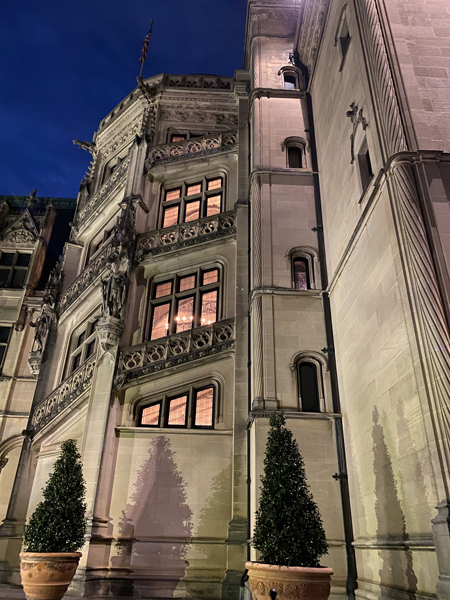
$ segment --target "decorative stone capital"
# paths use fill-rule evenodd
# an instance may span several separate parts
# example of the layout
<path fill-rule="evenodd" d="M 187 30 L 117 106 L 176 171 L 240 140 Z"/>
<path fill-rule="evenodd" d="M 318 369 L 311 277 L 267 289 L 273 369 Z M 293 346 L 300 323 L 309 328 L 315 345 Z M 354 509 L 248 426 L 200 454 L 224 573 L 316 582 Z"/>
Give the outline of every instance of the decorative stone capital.
<path fill-rule="evenodd" d="M 99 320 L 96 328 L 101 354 L 107 353 L 117 346 L 124 327 L 123 321 L 117 318 L 109 316 L 111 317 L 104 317 Z"/>

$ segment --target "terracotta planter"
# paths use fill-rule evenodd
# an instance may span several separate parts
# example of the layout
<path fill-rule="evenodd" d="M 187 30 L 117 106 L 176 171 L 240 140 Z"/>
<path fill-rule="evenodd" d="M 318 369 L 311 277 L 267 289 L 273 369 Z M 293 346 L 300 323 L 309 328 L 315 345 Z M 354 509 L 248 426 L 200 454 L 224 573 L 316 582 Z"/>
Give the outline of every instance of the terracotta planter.
<path fill-rule="evenodd" d="M 60 600 L 66 592 L 76 571 L 79 560 L 82 555 L 80 552 L 68 553 L 44 553 L 22 552 L 20 555 L 20 571 L 23 588 L 26 596 L 28 600 Z"/>
<path fill-rule="evenodd" d="M 332 569 L 328 567 L 311 568 L 307 567 L 293 567 L 279 566 L 253 562 L 247 562 L 245 566 L 248 570 L 249 586 L 253 596 L 253 600 L 268 600 L 270 590 L 274 588 L 277 592 L 277 600 L 327 600 L 330 593 Z"/>

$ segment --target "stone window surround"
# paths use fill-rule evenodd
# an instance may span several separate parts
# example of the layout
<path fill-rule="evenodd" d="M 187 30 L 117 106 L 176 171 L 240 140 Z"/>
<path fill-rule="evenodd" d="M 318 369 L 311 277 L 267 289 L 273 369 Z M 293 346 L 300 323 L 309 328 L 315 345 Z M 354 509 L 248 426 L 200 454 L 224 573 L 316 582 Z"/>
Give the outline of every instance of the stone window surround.
<path fill-rule="evenodd" d="M 341 59 L 339 70 L 340 72 L 343 70 L 348 53 L 351 42 L 351 37 L 349 31 L 348 22 L 346 13 L 347 9 L 347 3 L 342 7 L 336 31 L 334 46 L 339 47 Z M 346 38 L 347 42 L 344 49 L 342 40 Z M 345 28 L 348 31 L 345 35 Z"/>
<path fill-rule="evenodd" d="M 186 385 L 186 383 L 168 391 L 141 398 L 130 407 L 132 411 L 133 426 L 152 429 L 183 429 L 212 430 L 220 420 L 222 401 L 222 393 L 221 386 L 216 378 L 208 378 Z M 196 400 L 196 393 L 210 387 L 213 387 L 213 397 L 212 426 L 207 426 L 195 425 L 194 423 Z M 167 425 L 168 416 L 169 400 L 179 397 L 187 395 L 187 416 L 185 425 Z M 140 422 L 143 409 L 159 403 L 161 404 L 160 416 L 158 425 L 145 425 Z"/>
<path fill-rule="evenodd" d="M 284 66 L 280 68 L 277 74 L 280 78 L 280 88 L 289 92 L 289 88 L 285 88 L 285 77 L 286 75 L 294 77 L 295 81 L 295 86 L 293 89 L 298 91 L 302 89 L 301 83 L 304 76 L 301 70 L 293 65 L 289 64 Z"/>
<path fill-rule="evenodd" d="M 316 351 L 301 351 L 294 356 L 290 366 L 291 371 L 295 373 L 299 412 L 302 412 L 302 404 L 300 388 L 299 367 L 300 363 L 310 363 L 315 365 L 317 370 L 317 376 L 319 403 L 320 413 L 332 412 L 332 410 L 328 410 L 331 399 L 328 398 L 326 392 L 326 388 L 324 384 L 324 372 L 328 372 L 328 362 L 324 355 Z"/>
<path fill-rule="evenodd" d="M 307 152 L 309 149 L 308 143 L 306 139 L 302 137 L 298 136 L 290 136 L 285 138 L 281 144 L 281 148 L 282 152 L 286 152 L 286 168 L 295 168 L 289 166 L 289 148 L 299 148 L 301 152 L 302 156 L 302 167 L 295 167 L 296 169 L 300 169 L 305 170 L 309 168 L 309 162 L 307 159 Z"/>
<path fill-rule="evenodd" d="M 316 268 L 319 264 L 318 254 L 316 250 L 308 246 L 298 246 L 290 249 L 286 256 L 286 257 L 290 264 L 291 274 L 291 284 L 293 289 L 295 289 L 294 272 L 294 260 L 297 258 L 305 258 L 308 264 L 309 286 L 309 290 L 321 289 L 316 285 L 320 280 Z"/>
<path fill-rule="evenodd" d="M 218 289 L 216 316 L 216 322 L 220 321 L 224 318 L 223 311 L 224 303 L 223 299 L 225 275 L 225 269 L 223 263 L 217 260 L 197 265 L 192 265 L 180 270 L 159 274 L 149 280 L 147 288 L 147 316 L 144 331 L 144 339 L 151 342 L 151 335 L 153 312 L 153 306 L 159 304 L 163 304 L 166 300 L 171 302 L 170 312 L 169 327 L 168 331 L 172 334 L 175 327 L 175 308 L 177 296 L 181 294 L 187 297 L 196 294 L 196 301 L 194 301 L 194 313 L 198 313 L 201 300 L 201 288 L 205 287 L 200 284 L 199 277 L 204 273 L 216 269 L 218 270 L 218 283 L 206 286 L 206 290 L 213 289 Z M 157 285 L 172 279 L 174 288 L 175 288 L 180 277 L 188 276 L 196 273 L 196 285 L 194 289 L 181 292 L 173 288 L 171 294 L 157 299 L 153 297 Z M 201 326 L 201 323 L 197 323 L 195 318 L 192 329 Z M 157 339 L 165 339 L 163 338 L 154 338 Z"/>
<path fill-rule="evenodd" d="M 87 360 L 97 353 L 97 335 L 95 325 L 101 315 L 98 307 L 91 315 L 84 319 L 82 324 L 76 325 L 71 331 L 68 336 L 68 342 L 65 354 L 66 358 L 63 371 L 60 378 L 61 383 L 67 378 Z M 88 348 L 92 342 L 95 342 L 94 350 L 90 355 L 86 355 Z M 74 367 L 74 361 L 79 354 L 81 354 L 80 362 Z M 87 334 L 81 343 L 77 344 L 80 336 L 86 332 Z"/>
<path fill-rule="evenodd" d="M 0 257 L 4 254 L 14 254 L 14 256 L 11 264 L 5 264 L 0 267 L 3 271 L 10 271 L 6 278 L 6 285 L 0 287 L 0 289 L 24 289 L 28 279 L 30 266 L 31 266 L 33 252 L 14 248 L 5 248 L 0 250 Z M 10 285 L 17 271 L 26 272 L 21 286 L 12 286 Z M 28 263 L 26 266 L 18 264 L 18 256 L 25 255 L 29 257 Z"/>
<path fill-rule="evenodd" d="M 166 193 L 181 187 L 181 194 L 178 203 L 180 206 L 180 213 L 178 217 L 178 225 L 186 222 L 181 220 L 182 210 L 186 203 L 183 193 L 188 186 L 202 182 L 201 203 L 200 211 L 203 209 L 206 197 L 217 195 L 218 191 L 221 196 L 221 208 L 220 213 L 226 212 L 227 200 L 227 175 L 224 169 L 218 168 L 213 175 L 204 175 L 203 173 L 181 180 L 177 180 L 173 182 L 162 184 L 159 190 L 159 211 L 157 221 L 162 229 L 164 217 L 164 207 L 166 204 Z M 207 190 L 207 181 L 222 178 L 222 184 L 221 188 Z M 193 199 L 201 194 L 191 195 Z M 169 201 L 176 205 L 177 201 Z M 200 219 L 204 216 L 200 214 Z"/>

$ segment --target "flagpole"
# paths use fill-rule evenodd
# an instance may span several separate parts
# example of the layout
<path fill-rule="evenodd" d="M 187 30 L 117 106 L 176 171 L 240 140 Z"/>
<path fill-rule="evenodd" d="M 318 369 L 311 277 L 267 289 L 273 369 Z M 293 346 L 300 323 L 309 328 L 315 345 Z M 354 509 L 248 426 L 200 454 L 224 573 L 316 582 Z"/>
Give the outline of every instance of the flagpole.
<path fill-rule="evenodd" d="M 149 43 L 152 35 L 153 24 L 153 20 L 152 18 L 149 30 L 144 40 L 141 53 L 139 60 L 141 64 L 139 79 L 142 79 L 142 76 L 145 63 L 147 55 Z"/>

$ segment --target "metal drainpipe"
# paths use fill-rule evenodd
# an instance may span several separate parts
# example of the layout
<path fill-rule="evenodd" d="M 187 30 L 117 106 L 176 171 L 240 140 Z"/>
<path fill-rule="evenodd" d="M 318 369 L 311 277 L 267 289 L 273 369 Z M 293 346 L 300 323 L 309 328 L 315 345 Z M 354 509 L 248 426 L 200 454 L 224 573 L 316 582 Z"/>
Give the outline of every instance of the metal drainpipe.
<path fill-rule="evenodd" d="M 342 507 L 345 542 L 347 559 L 347 576 L 346 589 L 348 598 L 354 599 L 357 586 L 357 571 L 355 553 L 353 545 L 354 539 L 347 471 L 342 422 L 342 417 L 335 417 L 336 446 L 339 472 L 335 477 L 339 481 Z M 326 267 L 324 238 L 323 233 L 321 201 L 318 171 L 313 115 L 311 96 L 309 91 L 306 96 L 308 116 L 309 133 L 314 182 L 317 220 L 317 231 L 322 281 L 322 286 L 325 290 L 329 281 Z M 324 315 L 327 341 L 327 346 L 330 350 L 328 354 L 328 359 L 333 401 L 333 411 L 340 414 L 341 410 L 334 347 L 334 343 L 329 294 L 325 292 L 323 298 Z"/>
<path fill-rule="evenodd" d="M 250 454 L 251 448 L 250 427 L 247 425 L 247 560 L 250 560 L 251 517 L 251 469 Z M 250 307 L 248 307 L 248 359 L 247 363 L 248 389 L 248 414 L 250 414 L 252 405 L 251 392 L 251 316 Z M 251 288 L 251 211 L 250 188 L 249 186 L 248 191 L 248 292 Z M 249 118 L 248 123 L 248 177 L 250 187 L 251 159 L 251 126 Z"/>

